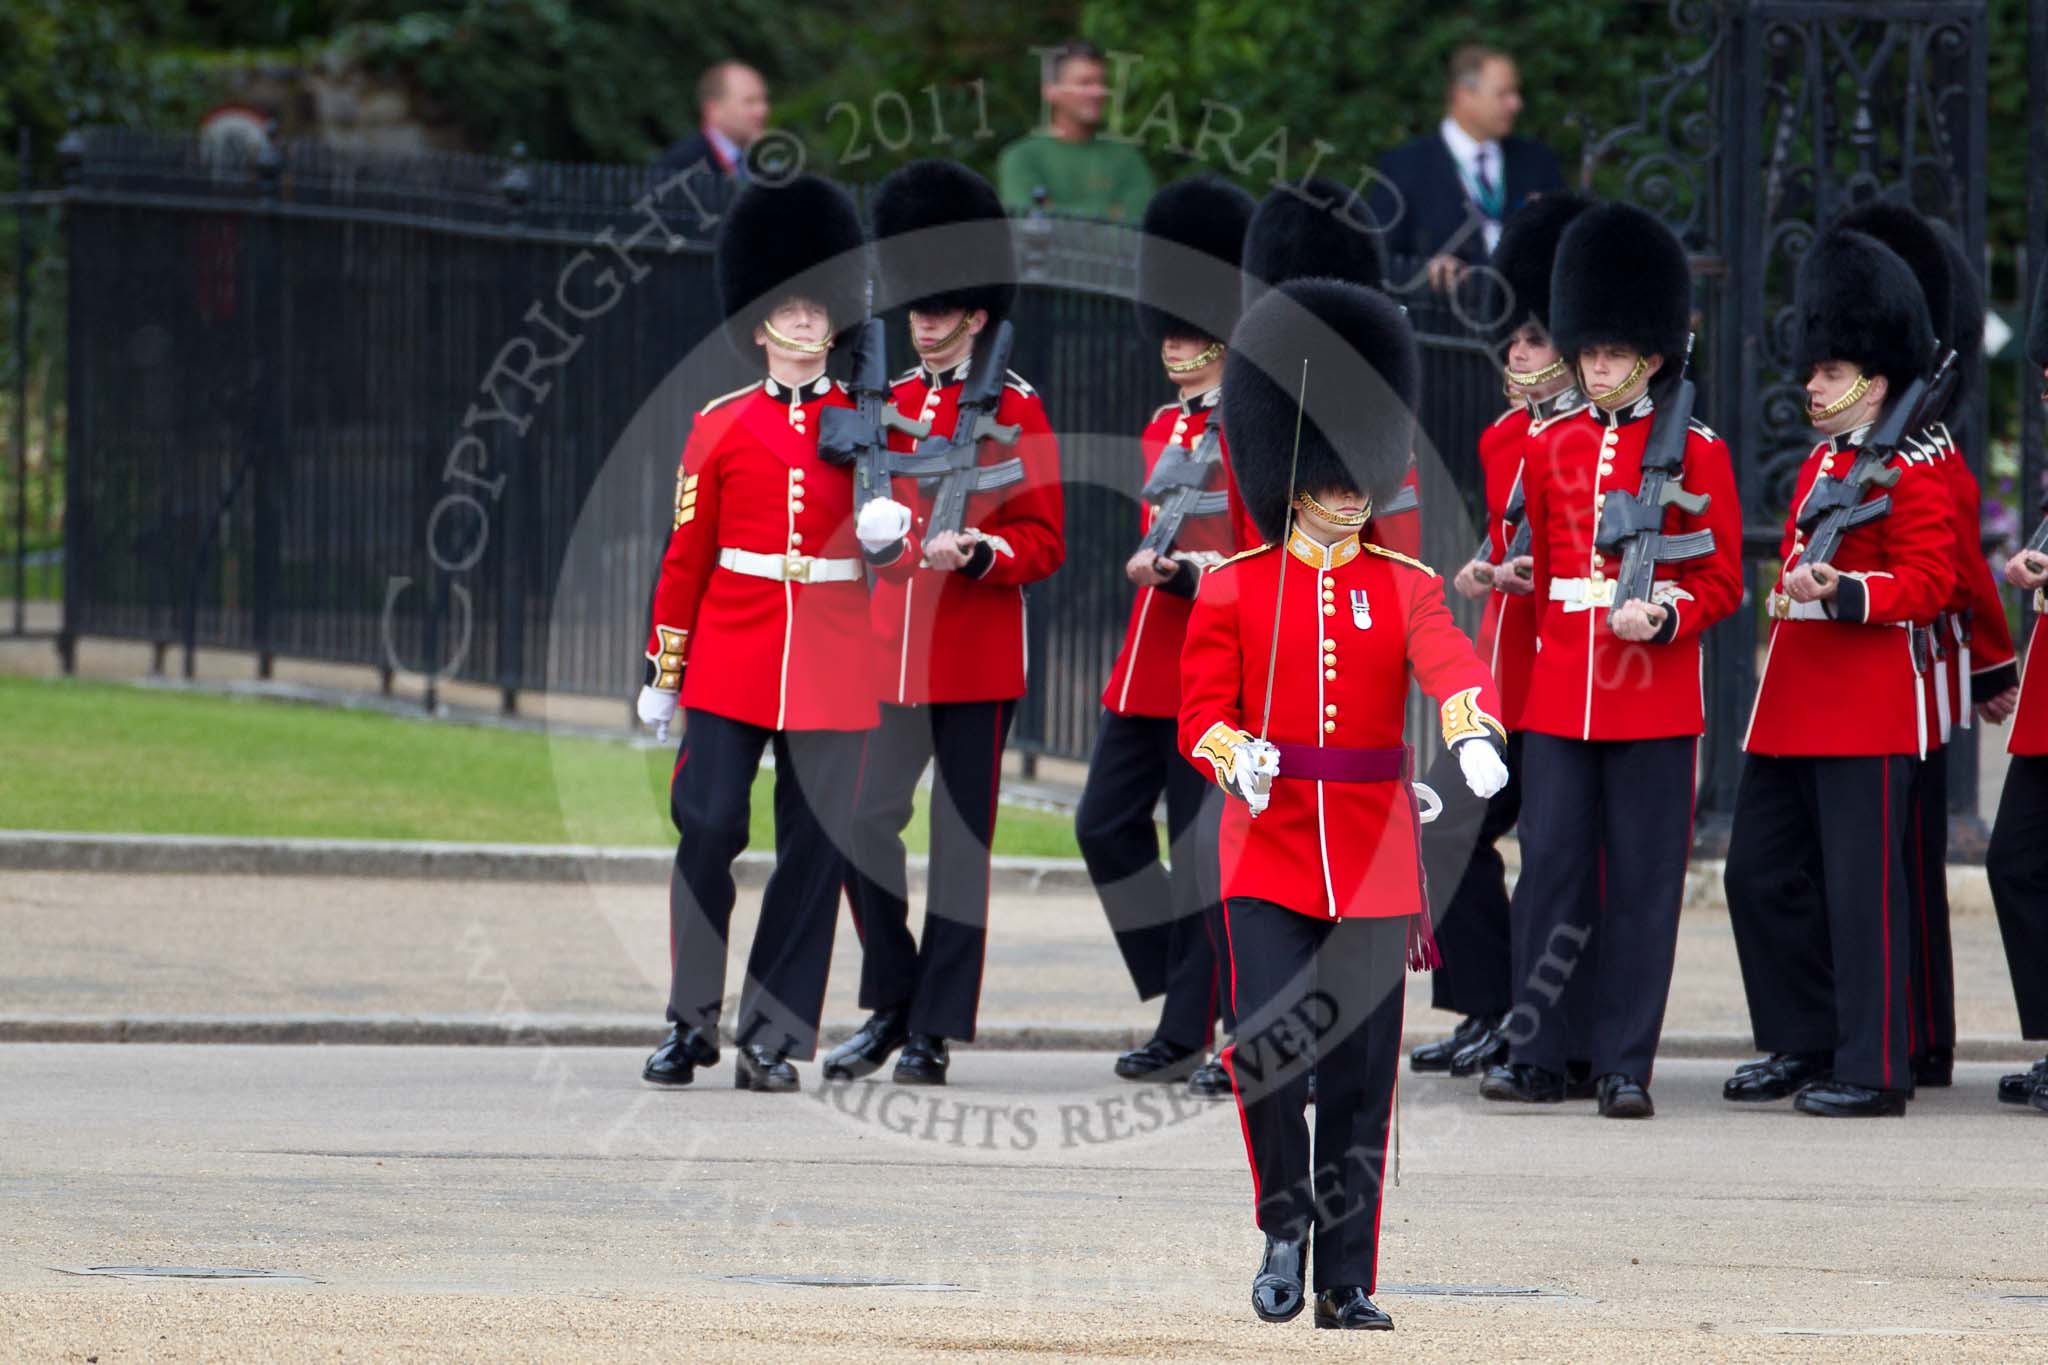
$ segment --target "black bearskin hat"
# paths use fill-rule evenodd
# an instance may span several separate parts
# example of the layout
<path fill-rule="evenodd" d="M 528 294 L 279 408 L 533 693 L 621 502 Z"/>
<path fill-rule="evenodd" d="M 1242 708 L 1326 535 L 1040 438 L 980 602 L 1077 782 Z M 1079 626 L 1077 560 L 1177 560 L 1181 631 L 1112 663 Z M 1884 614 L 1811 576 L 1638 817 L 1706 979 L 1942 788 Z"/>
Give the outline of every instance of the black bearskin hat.
<path fill-rule="evenodd" d="M 1490 262 L 1507 291 L 1503 312 L 1494 333 L 1496 341 L 1506 341 L 1531 320 L 1550 331 L 1552 269 L 1562 234 L 1579 215 L 1593 206 L 1591 199 L 1561 192 L 1532 199 L 1508 218 Z"/>
<path fill-rule="evenodd" d="M 1299 278 L 1332 278 L 1377 289 L 1383 285 L 1385 270 L 1377 226 L 1371 219 L 1365 203 L 1348 188 L 1326 179 L 1314 178 L 1297 187 L 1285 187 L 1269 192 L 1256 208 L 1247 233 L 1243 257 L 1243 298 L 1247 308 L 1268 289 Z"/>
<path fill-rule="evenodd" d="M 1886 377 L 1893 393 L 1925 372 L 1933 344 L 1932 324 L 1923 292 L 1909 265 L 1887 246 L 1865 233 L 1838 227 L 1823 234 L 1802 258 L 1796 279 L 1795 310 L 1799 330 L 1794 359 L 1800 377 L 1827 359 L 1854 363 L 1867 375 Z"/>
<path fill-rule="evenodd" d="M 1241 299 L 1233 271 L 1239 265 L 1256 202 L 1247 192 L 1220 177 L 1204 175 L 1169 184 L 1153 196 L 1144 212 L 1137 258 L 1137 322 L 1140 333 L 1154 347 L 1171 337 L 1186 337 L 1204 341 L 1226 339 L 1239 316 Z M 1189 259 L 1189 251 L 1213 258 L 1219 265 Z"/>
<path fill-rule="evenodd" d="M 1227 455 L 1250 516 L 1269 544 L 1282 539 L 1289 519 L 1289 473 L 1294 470 L 1293 491 L 1341 488 L 1362 490 L 1379 506 L 1398 493 L 1413 459 L 1420 369 L 1417 345 L 1404 310 L 1378 291 L 1331 279 L 1304 279 L 1280 285 L 1249 306 L 1232 335 L 1225 370 L 1223 415 L 1230 437 Z M 1301 419 L 1298 468 L 1294 459 L 1297 405 L 1306 360 L 1306 406 Z"/>
<path fill-rule="evenodd" d="M 1017 271 L 1010 222 L 993 187 L 983 176 L 955 162 L 930 158 L 906 164 L 882 179 L 871 203 L 880 281 L 889 302 L 931 312 L 985 309 L 988 314 L 987 336 L 1009 314 L 1015 300 Z M 925 229 L 952 229 L 939 237 L 918 237 Z"/>
<path fill-rule="evenodd" d="M 783 300 L 796 295 L 824 306 L 836 332 L 844 332 L 865 319 L 868 263 L 864 236 L 854 202 L 842 189 L 815 175 L 803 174 L 783 185 L 751 184 L 738 195 L 720 225 L 714 248 L 714 280 L 729 339 L 745 355 L 754 355 L 751 333 Z"/>
<path fill-rule="evenodd" d="M 1946 318 L 1933 318 L 1933 326 L 1942 345 L 1955 349 L 1957 382 L 1944 415 L 1956 412 L 1967 395 L 1975 391 L 1983 381 L 1983 338 L 1986 312 L 1983 283 L 1962 242 L 1960 235 L 1945 221 L 1930 220 L 1948 258 L 1951 293 L 1950 312 Z"/>
<path fill-rule="evenodd" d="M 1931 222 L 1909 206 L 1888 200 L 1873 200 L 1839 215 L 1831 226 L 1861 232 L 1884 244 L 1905 263 L 1925 295 L 1929 319 L 1939 342 L 1944 346 L 1955 344 L 1949 335 L 1954 325 L 1956 283 L 1952 277 L 1953 259 Z M 1922 371 L 1927 368 L 1929 358 L 1923 358 Z"/>
<path fill-rule="evenodd" d="M 2032 365 L 2048 368 L 2048 261 L 2037 267 L 2037 276 L 2026 336 L 2027 355 Z"/>
<path fill-rule="evenodd" d="M 1662 355 L 1668 375 L 1684 357 L 1690 331 L 1691 285 L 1687 254 L 1675 236 L 1654 215 L 1627 203 L 1607 203 L 1584 210 L 1564 231 L 1552 270 L 1550 328 L 1557 349 L 1570 361 L 1592 345 L 1623 345 L 1645 356 Z"/>

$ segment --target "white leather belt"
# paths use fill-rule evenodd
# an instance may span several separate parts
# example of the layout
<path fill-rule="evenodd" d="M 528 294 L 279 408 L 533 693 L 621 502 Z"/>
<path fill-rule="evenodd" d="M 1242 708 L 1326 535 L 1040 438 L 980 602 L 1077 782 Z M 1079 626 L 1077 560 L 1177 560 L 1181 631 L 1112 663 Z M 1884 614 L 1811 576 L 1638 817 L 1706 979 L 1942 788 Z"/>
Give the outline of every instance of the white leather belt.
<path fill-rule="evenodd" d="M 1584 611 L 1599 607 L 1611 608 L 1614 604 L 1618 587 L 1618 579 L 1604 578 L 1590 578 L 1550 579 L 1549 600 L 1562 604 L 1566 612 Z M 1673 582 L 1659 580 L 1653 586 L 1652 601 L 1664 605 L 1690 597 Z"/>
<path fill-rule="evenodd" d="M 1767 612 L 1772 620 L 1832 620 L 1826 610 L 1826 604 L 1821 601 L 1795 601 L 1785 593 L 1773 591 L 1767 599 Z"/>
<path fill-rule="evenodd" d="M 830 559 L 797 554 L 783 555 L 761 553 L 725 546 L 719 550 L 718 562 L 721 567 L 740 574 L 777 581 L 804 583 L 859 581 L 864 577 L 864 563 L 858 558 Z"/>

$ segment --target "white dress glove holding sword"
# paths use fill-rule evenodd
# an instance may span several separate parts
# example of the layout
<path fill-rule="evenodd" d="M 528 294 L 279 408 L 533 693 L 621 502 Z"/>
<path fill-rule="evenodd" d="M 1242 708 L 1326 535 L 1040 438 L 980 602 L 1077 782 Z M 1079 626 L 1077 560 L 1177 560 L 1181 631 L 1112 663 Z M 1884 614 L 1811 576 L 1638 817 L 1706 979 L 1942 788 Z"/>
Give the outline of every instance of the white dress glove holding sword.
<path fill-rule="evenodd" d="M 1232 767 L 1229 780 L 1232 790 L 1246 802 L 1254 818 L 1270 805 L 1272 780 L 1279 774 L 1279 751 L 1273 744 L 1261 739 L 1250 739 L 1231 746 Z"/>

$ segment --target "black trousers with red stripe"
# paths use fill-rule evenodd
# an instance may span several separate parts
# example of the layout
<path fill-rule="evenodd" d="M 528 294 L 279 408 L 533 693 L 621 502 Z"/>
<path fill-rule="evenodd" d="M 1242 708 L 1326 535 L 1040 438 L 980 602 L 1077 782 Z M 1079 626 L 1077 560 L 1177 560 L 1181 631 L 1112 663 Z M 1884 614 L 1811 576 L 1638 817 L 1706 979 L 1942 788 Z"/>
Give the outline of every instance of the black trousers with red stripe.
<path fill-rule="evenodd" d="M 2048 1039 L 2048 756 L 2014 756 L 2010 762 L 1986 859 L 1986 868 L 2015 993 L 2023 1037 L 2032 1040 Z"/>
<path fill-rule="evenodd" d="M 859 1002 L 867 1010 L 907 1007 L 909 1031 L 968 1041 L 975 1033 L 986 946 L 991 849 L 998 803 L 1001 761 L 1015 706 L 1013 700 L 881 707 L 881 724 L 868 733 L 859 768 L 847 886 L 864 951 Z M 906 857 L 902 834 L 912 818 L 916 786 L 927 764 L 934 764 L 925 916 L 921 943 L 910 931 Z"/>
<path fill-rule="evenodd" d="M 1688 737 L 1589 742 L 1529 732 L 1524 739 L 1520 834 L 1523 865 L 1512 906 L 1514 1005 L 1503 1025 L 1515 1060 L 1562 1074 L 1573 1057 L 1589 1061 L 1595 1076 L 1618 1073 L 1649 1084 L 1670 986 L 1691 838 L 1696 738 Z M 1599 949 L 1591 951 L 1597 924 Z"/>
<path fill-rule="evenodd" d="M 1913 821 L 1908 870 L 1913 966 L 1910 979 L 1912 1051 L 1917 1056 L 1939 1051 L 1952 1053 L 1955 1045 L 1955 981 L 1946 873 L 1948 826 L 1947 749 L 1937 748 L 1916 764 L 1912 795 Z M 1956 736 L 1974 741 L 1976 731 L 1957 729 Z"/>
<path fill-rule="evenodd" d="M 863 732 L 769 730 L 691 708 L 670 790 L 671 815 L 680 835 L 670 885 L 672 976 L 667 1012 L 669 1021 L 717 1033 L 725 988 L 729 924 L 736 897 L 731 865 L 749 841 L 752 787 L 765 749 L 775 755 L 774 810 L 777 861 L 766 885 L 733 1031 L 738 1043 L 766 1046 L 802 1060 L 814 1056 L 829 967 L 851 823 L 853 789 Z"/>
<path fill-rule="evenodd" d="M 1914 961 L 1908 886 L 1914 826 L 1911 799 L 1918 761 L 1910 756 L 1778 757 L 1748 756 L 1737 792 L 1725 878 L 1731 920 L 1757 1045 L 1766 1052 L 1833 1053 L 1836 1078 L 1871 1088 L 1901 1090 L 1912 1087 L 1910 975 Z"/>
<path fill-rule="evenodd" d="M 1432 974 L 1432 1006 L 1464 1015 L 1487 1016 L 1503 1014 L 1512 1006 L 1510 908 L 1504 861 L 1495 844 L 1518 822 L 1521 804 L 1522 733 L 1507 735 L 1508 784 L 1492 798 L 1483 800 L 1470 793 L 1455 754 L 1447 750 L 1432 767 L 1427 782 L 1443 801 L 1440 815 L 1420 830 L 1420 845 L 1436 938 L 1444 961 Z"/>
<path fill-rule="evenodd" d="M 1401 1040 L 1408 917 L 1323 919 L 1257 899 L 1232 897 L 1226 911 L 1238 1032 L 1221 1056 L 1234 1085 L 1253 1174 L 1256 1222 L 1268 1234 L 1294 1237 L 1313 1231 L 1313 1285 L 1317 1290 L 1356 1285 L 1372 1292 L 1376 1283 L 1382 1186 Z M 1315 1071 L 1317 1098 L 1313 1145 L 1305 1115 L 1311 1067 Z"/>
<path fill-rule="evenodd" d="M 1224 994 L 1220 876 L 1212 861 L 1205 869 L 1201 855 L 1203 826 L 1220 821 L 1222 791 L 1180 754 L 1175 719 L 1121 715 L 1105 710 L 1076 814 L 1076 839 L 1140 1000 L 1164 994 L 1157 1036 L 1185 1048 L 1208 1048 Z M 1172 868 L 1163 865 L 1154 811 L 1164 797 Z"/>

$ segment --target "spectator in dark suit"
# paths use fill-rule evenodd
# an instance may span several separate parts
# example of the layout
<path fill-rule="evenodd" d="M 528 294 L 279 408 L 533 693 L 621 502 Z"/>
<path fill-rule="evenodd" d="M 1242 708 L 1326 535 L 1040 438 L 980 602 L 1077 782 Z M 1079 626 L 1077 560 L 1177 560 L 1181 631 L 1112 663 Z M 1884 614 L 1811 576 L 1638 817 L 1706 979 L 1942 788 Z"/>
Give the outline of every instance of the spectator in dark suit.
<path fill-rule="evenodd" d="M 670 174 L 699 166 L 727 181 L 744 181 L 748 176 L 746 151 L 761 135 L 769 114 L 768 90 L 759 71 L 737 60 L 725 60 L 707 69 L 698 79 L 697 96 L 700 118 L 699 130 L 669 145 L 656 160 L 657 170 Z"/>
<path fill-rule="evenodd" d="M 1561 190 L 1563 181 L 1554 154 L 1540 143 L 1511 135 L 1523 105 L 1517 69 L 1511 57 L 1501 50 L 1477 44 L 1456 48 L 1449 62 L 1445 115 L 1439 127 L 1383 154 L 1371 199 L 1375 220 L 1386 230 L 1385 246 L 1390 254 L 1427 259 L 1430 284 L 1439 291 L 1451 288 L 1469 265 L 1484 264 L 1498 239 L 1504 219 L 1532 197 Z"/>

